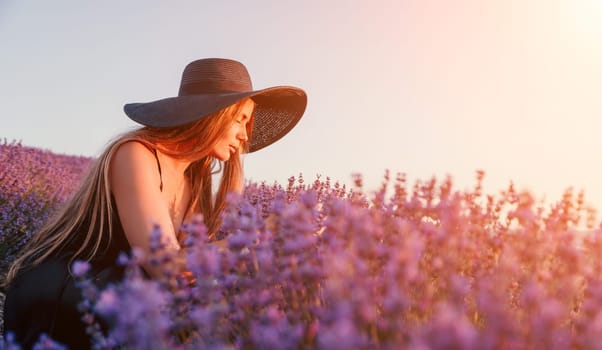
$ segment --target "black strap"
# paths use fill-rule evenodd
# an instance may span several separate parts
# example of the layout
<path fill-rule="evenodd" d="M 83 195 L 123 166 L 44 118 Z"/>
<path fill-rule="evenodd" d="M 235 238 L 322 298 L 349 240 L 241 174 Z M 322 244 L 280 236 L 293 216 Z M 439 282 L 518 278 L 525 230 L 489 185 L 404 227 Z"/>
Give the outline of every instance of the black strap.
<path fill-rule="evenodd" d="M 161 167 L 158 156 L 157 151 L 156 149 L 153 149 L 155 157 L 157 161 L 157 164 L 160 177 L 160 191 L 162 192 L 163 187 L 162 176 Z"/>

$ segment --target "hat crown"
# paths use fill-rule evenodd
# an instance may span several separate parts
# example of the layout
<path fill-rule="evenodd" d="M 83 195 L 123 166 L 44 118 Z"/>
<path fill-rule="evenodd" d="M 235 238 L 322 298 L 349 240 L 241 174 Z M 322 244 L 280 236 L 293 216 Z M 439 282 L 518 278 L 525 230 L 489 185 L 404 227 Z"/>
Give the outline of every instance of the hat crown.
<path fill-rule="evenodd" d="M 194 61 L 188 64 L 183 72 L 178 96 L 222 93 L 243 92 L 252 91 L 252 85 L 249 73 L 243 64 L 234 60 L 218 58 L 209 58 Z"/>

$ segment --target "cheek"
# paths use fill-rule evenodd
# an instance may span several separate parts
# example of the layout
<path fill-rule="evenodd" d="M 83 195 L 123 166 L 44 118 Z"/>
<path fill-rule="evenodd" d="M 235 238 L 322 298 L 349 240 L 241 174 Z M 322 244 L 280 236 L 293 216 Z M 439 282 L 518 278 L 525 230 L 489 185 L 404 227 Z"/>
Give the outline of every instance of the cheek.
<path fill-rule="evenodd" d="M 238 128 L 236 125 L 232 125 L 234 126 L 230 127 L 227 133 L 227 139 L 232 140 L 230 139 L 235 139 L 237 134 L 238 134 Z"/>
<path fill-rule="evenodd" d="M 219 138 L 218 141 L 218 143 L 227 143 L 231 139 L 233 132 L 231 127 L 228 127 Z"/>

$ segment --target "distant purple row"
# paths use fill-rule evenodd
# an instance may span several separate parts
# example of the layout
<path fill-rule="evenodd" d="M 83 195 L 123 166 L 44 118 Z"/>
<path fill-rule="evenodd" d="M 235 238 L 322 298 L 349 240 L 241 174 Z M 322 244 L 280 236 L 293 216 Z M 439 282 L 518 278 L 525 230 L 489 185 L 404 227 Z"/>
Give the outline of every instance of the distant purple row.
<path fill-rule="evenodd" d="M 76 189 L 84 174 L 91 165 L 92 159 L 84 157 L 57 154 L 36 148 L 24 146 L 17 142 L 4 140 L 0 144 L 0 276 L 4 272 L 7 265 L 13 259 L 15 254 L 48 217 L 53 210 L 71 196 Z"/>

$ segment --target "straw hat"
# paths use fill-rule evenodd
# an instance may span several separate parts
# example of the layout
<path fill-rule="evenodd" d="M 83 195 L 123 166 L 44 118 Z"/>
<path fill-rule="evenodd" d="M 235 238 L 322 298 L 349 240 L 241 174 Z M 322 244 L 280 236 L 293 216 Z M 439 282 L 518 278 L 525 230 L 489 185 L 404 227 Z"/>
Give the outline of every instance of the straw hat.
<path fill-rule="evenodd" d="M 256 104 L 252 134 L 250 142 L 249 152 L 253 152 L 263 148 L 277 141 L 290 131 L 297 123 L 305 111 L 307 100 L 307 96 L 303 90 L 293 86 L 276 86 L 254 91 L 249 74 L 244 64 L 234 60 L 218 58 L 210 58 L 193 61 L 185 67 L 182 77 L 178 96 L 145 103 L 132 103 L 124 105 L 124 110 L 128 117 L 143 125 L 154 127 L 169 127 L 185 125 L 210 115 L 245 98 L 251 98 Z"/>

